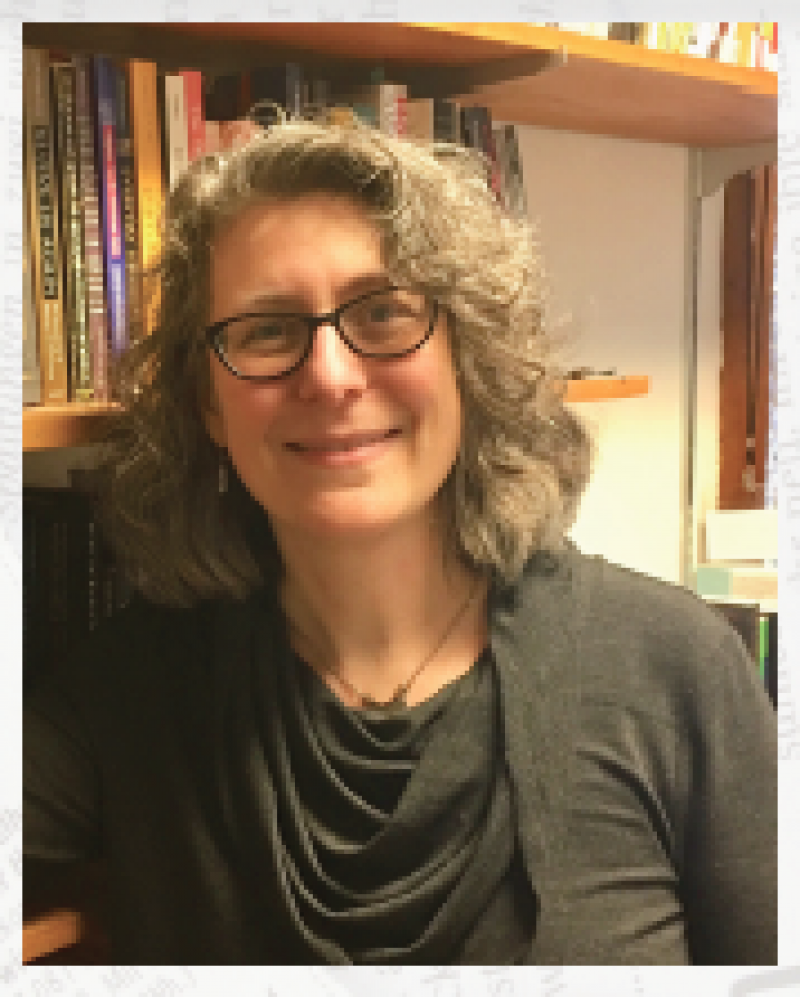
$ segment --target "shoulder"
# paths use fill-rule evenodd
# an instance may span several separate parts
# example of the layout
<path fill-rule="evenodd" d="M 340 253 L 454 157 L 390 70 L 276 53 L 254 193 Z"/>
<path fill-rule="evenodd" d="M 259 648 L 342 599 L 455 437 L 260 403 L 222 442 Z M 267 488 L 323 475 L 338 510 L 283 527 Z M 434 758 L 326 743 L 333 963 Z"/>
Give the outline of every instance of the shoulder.
<path fill-rule="evenodd" d="M 569 649 L 575 660 L 563 662 L 565 680 L 579 684 L 582 699 L 604 700 L 669 719 L 712 712 L 724 699 L 761 696 L 759 673 L 738 634 L 720 614 L 689 589 L 582 552 L 571 543 L 558 557 L 549 575 L 533 566 L 520 583 L 528 597 L 526 611 L 535 613 L 543 589 L 552 588 L 553 621 L 570 635 Z"/>

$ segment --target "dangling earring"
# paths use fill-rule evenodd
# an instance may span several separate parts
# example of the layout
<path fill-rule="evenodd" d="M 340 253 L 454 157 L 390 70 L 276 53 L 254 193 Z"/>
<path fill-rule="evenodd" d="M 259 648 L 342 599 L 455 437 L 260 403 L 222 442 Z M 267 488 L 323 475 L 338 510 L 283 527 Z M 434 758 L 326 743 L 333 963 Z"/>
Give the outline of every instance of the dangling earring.
<path fill-rule="evenodd" d="M 220 495 L 224 495 L 228 489 L 228 474 L 227 463 L 224 456 L 220 457 L 218 476 L 218 490 Z"/>

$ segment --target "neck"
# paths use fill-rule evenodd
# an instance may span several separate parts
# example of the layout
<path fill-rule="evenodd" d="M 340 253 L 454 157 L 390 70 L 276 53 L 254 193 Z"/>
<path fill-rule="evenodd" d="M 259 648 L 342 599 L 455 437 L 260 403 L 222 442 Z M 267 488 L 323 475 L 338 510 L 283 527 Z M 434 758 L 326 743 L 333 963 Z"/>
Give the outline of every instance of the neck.
<path fill-rule="evenodd" d="M 440 535 L 433 524 L 428 522 L 393 531 L 391 535 L 356 539 L 351 536 L 325 539 L 276 530 L 285 570 L 282 598 L 294 649 L 322 674 L 342 675 L 361 691 L 385 700 L 429 656 L 466 600 L 474 599 L 428 667 L 418 689 L 426 690 L 459 652 L 471 655 L 483 639 L 482 581 L 462 564 L 446 559 Z"/>

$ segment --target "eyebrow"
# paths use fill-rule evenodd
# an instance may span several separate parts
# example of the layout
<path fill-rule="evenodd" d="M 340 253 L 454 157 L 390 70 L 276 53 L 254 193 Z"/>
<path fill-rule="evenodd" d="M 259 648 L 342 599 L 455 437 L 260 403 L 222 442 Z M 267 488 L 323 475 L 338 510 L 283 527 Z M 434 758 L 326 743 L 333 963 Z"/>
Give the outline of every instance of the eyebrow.
<path fill-rule="evenodd" d="M 277 292 L 262 292 L 252 298 L 245 300 L 237 311 L 241 314 L 252 311 L 256 311 L 278 307 L 290 308 L 294 311 L 306 314 L 301 295 L 291 292 Z M 343 304 L 350 300 L 370 291 L 393 285 L 389 274 L 384 271 L 377 271 L 372 273 L 362 274 L 346 282 L 340 289 L 339 304 Z"/>

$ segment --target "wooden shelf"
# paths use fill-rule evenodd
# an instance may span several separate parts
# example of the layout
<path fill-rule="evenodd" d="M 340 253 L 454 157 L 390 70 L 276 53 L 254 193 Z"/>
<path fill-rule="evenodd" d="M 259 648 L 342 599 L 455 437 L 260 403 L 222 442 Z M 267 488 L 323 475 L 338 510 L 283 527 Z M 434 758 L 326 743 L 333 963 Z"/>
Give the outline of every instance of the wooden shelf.
<path fill-rule="evenodd" d="M 119 406 L 113 403 L 76 403 L 57 406 L 30 406 L 23 409 L 23 450 L 28 451 L 54 448 L 80 446 L 98 442 L 103 438 L 110 421 L 119 410 Z"/>
<path fill-rule="evenodd" d="M 600 401 L 604 401 L 644 396 L 648 394 L 650 389 L 650 379 L 648 375 L 639 376 L 590 378 L 567 381 L 567 388 L 566 401 L 570 403 Z"/>
<path fill-rule="evenodd" d="M 777 73 L 744 68 L 523 23 L 379 23 L 366 22 L 174 23 L 157 24 L 24 24 L 23 42 L 70 50 L 79 49 L 153 58 L 165 64 L 229 65 L 236 68 L 292 58 L 330 65 L 335 59 L 370 65 L 383 62 L 387 74 L 415 86 L 419 80 L 449 82 L 448 91 L 465 104 L 483 104 L 491 109 L 494 119 L 563 130 L 698 147 L 736 146 L 778 141 Z M 553 68 L 536 71 L 550 54 L 560 58 Z M 498 82 L 484 82 L 488 71 Z"/>
<path fill-rule="evenodd" d="M 120 407 L 113 403 L 87 403 L 56 406 L 31 406 L 23 409 L 23 451 L 88 445 L 102 440 L 111 420 L 120 412 Z M 649 390 L 649 377 L 644 376 L 600 378 L 568 381 L 566 400 L 570 402 L 584 402 L 628 398 L 647 394 Z"/>
<path fill-rule="evenodd" d="M 43 915 L 23 924 L 22 962 L 26 964 L 77 944 L 81 939 L 83 932 L 83 919 L 79 912 L 67 910 L 58 910 Z"/>

